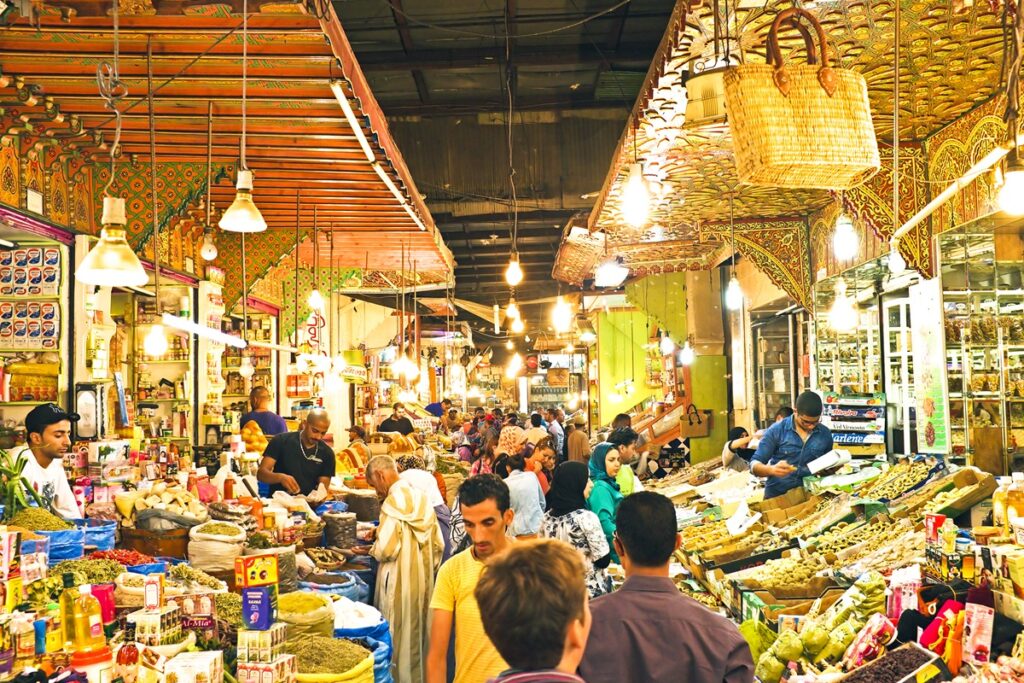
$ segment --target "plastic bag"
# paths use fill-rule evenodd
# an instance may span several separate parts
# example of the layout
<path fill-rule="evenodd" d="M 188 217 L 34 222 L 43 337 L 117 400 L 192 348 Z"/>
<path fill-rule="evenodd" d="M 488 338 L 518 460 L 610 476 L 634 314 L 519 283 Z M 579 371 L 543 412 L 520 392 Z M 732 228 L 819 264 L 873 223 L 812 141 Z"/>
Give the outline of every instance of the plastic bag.
<path fill-rule="evenodd" d="M 340 548 L 350 548 L 354 546 L 356 541 L 356 530 L 357 522 L 355 513 L 343 512 L 329 512 L 324 514 L 326 546 Z"/>
<path fill-rule="evenodd" d="M 391 673 L 392 649 L 390 634 L 387 626 L 387 622 L 383 622 L 384 632 L 388 637 L 387 641 L 378 640 L 372 637 L 336 636 L 349 638 L 370 650 L 373 654 L 374 659 L 373 674 L 375 683 L 395 683 Z"/>
<path fill-rule="evenodd" d="M 356 573 L 350 572 L 328 573 L 320 576 L 320 580 L 303 581 L 299 583 L 299 589 L 346 597 L 354 602 L 367 603 L 369 598 L 369 586 Z M 337 580 L 334 582 L 326 582 L 328 578 Z"/>
<path fill-rule="evenodd" d="M 75 521 L 76 526 L 84 530 L 85 538 L 84 545 L 90 547 L 94 547 L 98 550 L 103 551 L 113 550 L 115 546 L 117 528 L 118 526 L 116 522 L 101 520 L 88 519 Z"/>
<path fill-rule="evenodd" d="M 235 559 L 241 555 L 246 536 L 245 530 L 238 525 L 228 522 L 215 522 L 219 526 L 228 526 L 234 529 L 235 533 L 227 534 L 216 534 L 206 533 L 201 530 L 208 525 L 196 526 L 190 530 L 189 535 L 188 555 L 190 564 L 197 569 L 216 572 L 229 571 L 234 568 Z"/>
<path fill-rule="evenodd" d="M 148 508 L 136 513 L 136 528 L 147 531 L 166 531 L 191 528 L 207 521 L 207 515 L 202 519 L 172 513 L 166 510 Z"/>
<path fill-rule="evenodd" d="M 326 513 L 343 513 L 348 510 L 348 506 L 344 501 L 336 500 L 327 501 L 319 505 L 315 510 L 316 514 L 322 517 Z"/>
<path fill-rule="evenodd" d="M 276 503 L 290 512 L 299 512 L 304 513 L 309 521 L 316 522 L 320 521 L 319 516 L 316 515 L 305 498 L 298 496 L 292 496 L 283 491 L 276 491 L 272 497 L 272 501 Z"/>
<path fill-rule="evenodd" d="M 279 598 L 278 620 L 287 623 L 287 640 L 293 640 L 310 635 L 323 635 L 329 637 L 333 636 L 334 612 L 329 597 L 309 591 L 292 593 L 289 596 L 296 596 L 305 595 L 314 597 L 320 601 L 320 606 L 310 611 L 301 613 L 287 611 L 287 602 Z"/>
<path fill-rule="evenodd" d="M 84 556 L 85 536 L 85 529 L 75 528 L 75 529 L 55 531 L 39 531 L 34 533 L 49 537 L 49 565 L 52 566 L 64 560 L 79 559 Z"/>

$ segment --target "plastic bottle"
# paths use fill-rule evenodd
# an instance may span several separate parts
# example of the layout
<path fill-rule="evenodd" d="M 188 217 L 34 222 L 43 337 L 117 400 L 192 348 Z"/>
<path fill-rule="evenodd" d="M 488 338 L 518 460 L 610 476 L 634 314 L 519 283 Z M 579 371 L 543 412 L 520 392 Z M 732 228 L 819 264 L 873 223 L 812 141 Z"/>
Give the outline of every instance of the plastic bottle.
<path fill-rule="evenodd" d="M 18 613 L 14 615 L 10 623 L 10 631 L 14 646 L 15 654 L 15 667 L 19 670 L 32 663 L 35 658 L 35 632 L 33 615 L 26 612 L 31 609 L 28 605 L 24 605 L 25 613 Z"/>
<path fill-rule="evenodd" d="M 993 526 L 1002 528 L 1005 534 L 1007 527 L 1006 518 L 1009 485 L 1012 481 L 1010 477 L 998 477 L 998 485 L 992 497 L 993 511 Z"/>
<path fill-rule="evenodd" d="M 83 652 L 104 648 L 106 643 L 103 627 L 101 604 L 91 593 L 91 586 L 87 584 L 80 587 L 79 595 L 73 604 L 73 629 L 74 637 L 73 650 Z"/>
<path fill-rule="evenodd" d="M 955 552 L 955 544 L 959 529 L 951 519 L 947 518 L 940 528 L 940 537 L 942 541 L 942 548 L 944 553 L 951 554 Z"/>
<path fill-rule="evenodd" d="M 64 590 L 60 597 L 60 605 L 61 643 L 64 650 L 69 652 L 73 649 L 74 633 L 74 604 L 79 594 L 75 581 L 74 575 L 66 572 L 62 577 Z"/>
<path fill-rule="evenodd" d="M 58 652 L 64 647 L 63 624 L 61 612 L 59 605 L 54 602 L 50 602 L 46 608 L 46 614 L 49 618 L 46 641 L 46 652 L 50 654 Z"/>

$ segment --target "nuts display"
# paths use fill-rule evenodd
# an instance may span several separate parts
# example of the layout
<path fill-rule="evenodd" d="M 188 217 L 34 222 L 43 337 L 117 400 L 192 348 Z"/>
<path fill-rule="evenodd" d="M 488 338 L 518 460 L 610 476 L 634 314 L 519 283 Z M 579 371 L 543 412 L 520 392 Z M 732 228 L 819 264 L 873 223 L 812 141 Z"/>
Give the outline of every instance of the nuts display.
<path fill-rule="evenodd" d="M 927 478 L 931 469 L 928 464 L 922 462 L 908 463 L 904 462 L 893 467 L 876 480 L 864 490 L 860 492 L 862 498 L 877 500 L 890 500 L 898 497 L 919 484 Z"/>

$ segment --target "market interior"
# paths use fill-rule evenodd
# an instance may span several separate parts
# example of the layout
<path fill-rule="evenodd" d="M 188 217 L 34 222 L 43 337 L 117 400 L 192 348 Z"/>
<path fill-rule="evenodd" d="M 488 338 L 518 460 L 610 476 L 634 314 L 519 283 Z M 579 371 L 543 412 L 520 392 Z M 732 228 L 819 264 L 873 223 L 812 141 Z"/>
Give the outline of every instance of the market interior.
<path fill-rule="evenodd" d="M 550 2 L 383 0 L 0 0 L 0 679 L 29 683 L 340 683 L 711 682 L 1024 681 L 1024 174 L 1019 117 L 1024 44 L 1024 0 L 555 0 Z"/>

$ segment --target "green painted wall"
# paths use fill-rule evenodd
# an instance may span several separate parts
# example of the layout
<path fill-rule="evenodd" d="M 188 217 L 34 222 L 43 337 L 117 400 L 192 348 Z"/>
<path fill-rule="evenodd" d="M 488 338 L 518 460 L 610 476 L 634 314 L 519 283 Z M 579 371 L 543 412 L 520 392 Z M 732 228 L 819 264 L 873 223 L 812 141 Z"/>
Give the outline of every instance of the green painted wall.
<path fill-rule="evenodd" d="M 662 393 L 660 388 L 647 388 L 644 344 L 648 333 L 646 315 L 640 311 L 611 311 L 599 313 L 596 320 L 599 399 L 598 422 L 603 425 L 610 423 L 616 414 L 624 412 L 654 395 L 660 399 Z M 612 401 L 615 385 L 629 378 L 633 379 L 634 393 L 628 396 L 621 392 L 620 400 Z"/>
<path fill-rule="evenodd" d="M 688 336 L 686 272 L 652 275 L 627 283 L 625 292 L 628 301 L 637 308 L 646 312 L 651 320 L 651 329 L 660 328 L 667 331 L 670 337 L 678 346 L 682 346 Z"/>
<path fill-rule="evenodd" d="M 720 456 L 728 432 L 727 365 L 725 356 L 714 356 L 698 355 L 691 368 L 693 403 L 702 411 L 712 410 L 712 428 L 710 436 L 706 438 L 694 438 L 690 439 L 691 461 L 696 463 Z"/>

